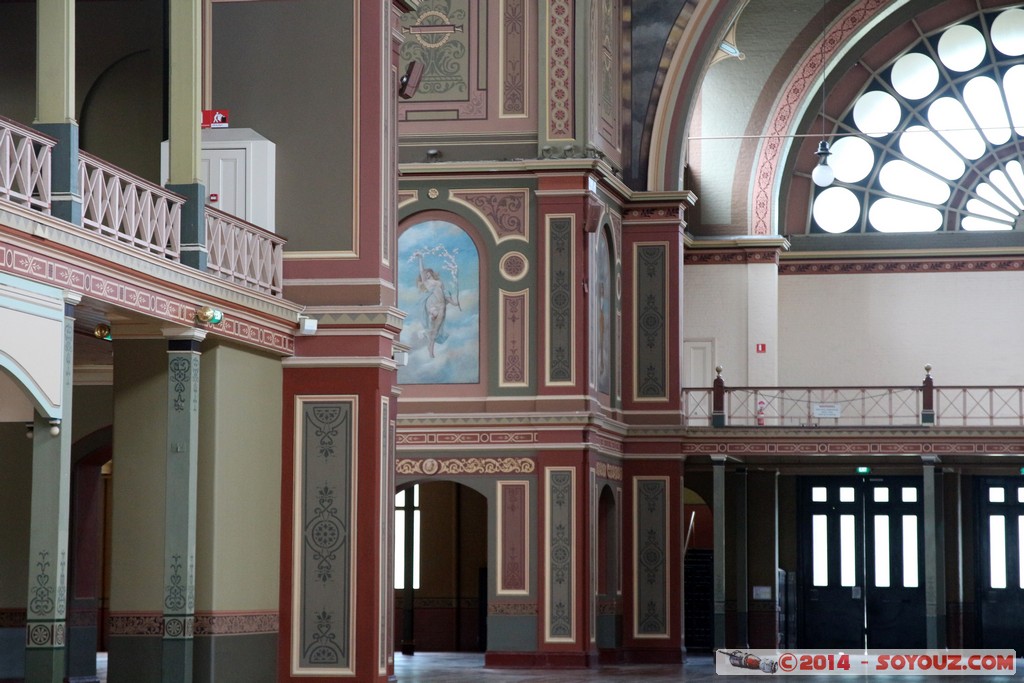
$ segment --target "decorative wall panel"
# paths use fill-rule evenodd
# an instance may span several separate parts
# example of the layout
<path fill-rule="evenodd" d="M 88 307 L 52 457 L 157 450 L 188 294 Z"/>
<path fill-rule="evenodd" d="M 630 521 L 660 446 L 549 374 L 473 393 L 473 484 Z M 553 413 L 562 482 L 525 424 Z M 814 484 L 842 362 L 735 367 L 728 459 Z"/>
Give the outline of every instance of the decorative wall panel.
<path fill-rule="evenodd" d="M 486 54 L 486 16 L 481 16 L 481 11 L 486 11 L 487 3 L 478 3 L 467 0 L 426 0 L 419 4 L 418 11 L 406 14 L 402 21 L 402 32 L 407 36 L 400 53 L 402 64 L 417 61 L 423 65 L 422 77 L 413 102 L 403 103 L 399 109 L 402 120 L 477 120 L 487 118 L 486 68 L 480 69 L 486 63 L 476 58 L 480 54 Z"/>
<path fill-rule="evenodd" d="M 356 411 L 356 397 L 298 397 L 296 413 L 295 520 L 294 567 L 297 589 L 294 593 L 292 646 L 292 668 L 294 674 L 342 675 L 352 673 L 354 665 L 354 538 Z"/>
<path fill-rule="evenodd" d="M 546 565 L 545 642 L 573 642 L 575 638 L 575 556 L 574 511 L 575 499 L 574 468 L 552 468 L 545 469 L 546 502 L 545 511 L 545 547 L 547 551 Z"/>
<path fill-rule="evenodd" d="M 668 330 L 668 292 L 667 243 L 637 243 L 634 249 L 635 297 L 634 304 L 634 400 L 667 400 Z"/>
<path fill-rule="evenodd" d="M 379 504 L 380 524 L 379 546 L 380 550 L 379 576 L 378 655 L 378 669 L 380 674 L 386 674 L 389 657 L 391 657 L 389 646 L 393 631 L 394 563 L 394 512 L 395 484 L 394 449 L 390 434 L 390 400 L 382 397 L 380 405 L 380 438 L 381 450 L 379 478 L 380 482 Z"/>
<path fill-rule="evenodd" d="M 570 139 L 575 137 L 574 80 L 574 43 L 575 3 L 571 0 L 552 0 L 546 4 L 548 24 L 548 127 L 547 134 L 549 139 Z"/>
<path fill-rule="evenodd" d="M 573 283 L 575 279 L 572 240 L 574 220 L 572 216 L 549 216 L 547 220 L 546 253 L 547 303 L 546 307 L 547 329 L 547 384 L 572 384 L 574 380 L 574 328 Z"/>
<path fill-rule="evenodd" d="M 634 537 L 633 560 L 634 584 L 634 638 L 669 637 L 668 607 L 669 603 L 668 565 L 669 551 L 668 526 L 668 479 L 664 477 L 637 477 L 634 481 Z"/>
<path fill-rule="evenodd" d="M 530 205 L 528 190 L 482 189 L 480 190 L 450 190 L 449 195 L 450 199 L 465 205 L 482 219 L 491 232 L 497 244 L 510 239 L 529 241 L 528 220 Z"/>
<path fill-rule="evenodd" d="M 501 20 L 501 52 L 503 59 L 503 65 L 501 83 L 501 117 L 518 117 L 527 115 L 528 95 L 526 87 L 528 68 L 527 61 L 530 57 L 527 47 L 527 30 L 529 23 L 528 8 L 535 4 L 522 0 L 500 0 Z"/>
<path fill-rule="evenodd" d="M 529 517 L 529 483 L 524 481 L 499 481 L 497 485 L 497 501 L 500 518 L 498 524 L 500 536 L 497 551 L 497 595 L 529 594 Z"/>
<path fill-rule="evenodd" d="M 500 334 L 500 361 L 501 375 L 499 383 L 500 387 L 523 387 L 529 384 L 528 352 L 529 328 L 529 290 L 512 293 L 501 290 L 499 295 L 501 317 L 499 322 Z"/>
<path fill-rule="evenodd" d="M 599 102 L 598 108 L 600 116 L 599 129 L 601 137 L 615 150 L 619 150 L 621 146 L 620 110 L 622 105 L 621 88 L 620 36 L 622 31 L 620 2 L 616 0 L 600 0 L 598 64 Z"/>

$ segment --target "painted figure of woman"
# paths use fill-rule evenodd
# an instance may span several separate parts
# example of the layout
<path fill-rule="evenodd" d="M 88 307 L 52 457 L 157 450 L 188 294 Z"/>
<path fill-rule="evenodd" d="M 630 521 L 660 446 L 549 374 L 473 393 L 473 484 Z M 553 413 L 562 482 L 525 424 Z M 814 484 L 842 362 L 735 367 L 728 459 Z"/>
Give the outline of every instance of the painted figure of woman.
<path fill-rule="evenodd" d="M 437 272 L 431 268 L 424 267 L 422 253 L 419 257 L 420 272 L 417 281 L 417 285 L 424 294 L 422 301 L 424 316 L 424 323 L 428 344 L 428 352 L 431 358 L 435 358 L 435 343 L 445 343 L 447 335 L 444 331 L 444 325 L 448 304 L 458 305 L 457 301 L 453 300 L 445 288 L 442 280 Z"/>

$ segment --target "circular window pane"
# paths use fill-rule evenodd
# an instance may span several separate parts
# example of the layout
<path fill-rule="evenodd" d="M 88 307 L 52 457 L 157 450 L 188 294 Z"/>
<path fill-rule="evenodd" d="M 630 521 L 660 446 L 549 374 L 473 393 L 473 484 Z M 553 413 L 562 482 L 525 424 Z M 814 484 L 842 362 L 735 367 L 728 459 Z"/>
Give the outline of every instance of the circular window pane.
<path fill-rule="evenodd" d="M 908 99 L 915 100 L 925 97 L 933 92 L 939 80 L 939 71 L 933 60 L 926 55 L 919 53 L 910 53 L 898 59 L 894 64 L 891 76 L 891 81 L 894 88 L 899 94 Z"/>
<path fill-rule="evenodd" d="M 909 159 L 929 169 L 950 180 L 955 180 L 961 177 L 966 172 L 966 167 L 962 159 L 936 134 L 923 126 L 912 126 L 904 131 L 899 140 L 900 151 Z"/>
<path fill-rule="evenodd" d="M 887 162 L 883 165 L 879 175 L 880 184 L 889 193 L 934 204 L 941 204 L 949 199 L 951 192 L 950 187 L 944 182 L 915 166 L 902 160 L 893 160 Z"/>
<path fill-rule="evenodd" d="M 875 162 L 875 156 L 871 145 L 861 138 L 852 136 L 840 137 L 831 147 L 832 157 L 830 164 L 833 168 L 836 178 L 842 182 L 853 183 L 863 180 L 871 170 Z"/>
<path fill-rule="evenodd" d="M 824 231 L 831 233 L 843 233 L 849 231 L 858 221 L 860 214 L 860 202 L 855 194 L 847 188 L 839 187 L 831 187 L 821 192 L 814 201 L 813 210 L 813 218 Z"/>
<path fill-rule="evenodd" d="M 963 98 L 986 138 L 995 145 L 1001 145 L 1009 140 L 1011 131 L 999 87 L 993 79 L 988 77 L 974 77 L 964 87 Z"/>
<path fill-rule="evenodd" d="M 940 38 L 938 44 L 938 55 L 943 64 L 953 71 L 964 72 L 974 68 L 980 64 L 985 55 L 986 49 L 985 39 L 977 29 L 964 23 L 947 29 Z"/>
<path fill-rule="evenodd" d="M 973 198 L 966 202 L 965 207 L 968 212 L 975 215 L 1003 221 L 1010 221 L 1014 220 L 1016 212 L 1011 214 L 979 199 Z"/>
<path fill-rule="evenodd" d="M 990 31 L 990 35 L 993 46 L 1000 52 L 1006 55 L 1013 56 L 1024 55 L 1024 10 L 1014 8 L 1003 12 L 994 20 Z"/>
<path fill-rule="evenodd" d="M 863 94 L 856 102 L 853 112 L 854 121 L 860 131 L 872 137 L 880 137 L 890 134 L 899 125 L 901 118 L 901 107 L 893 96 L 883 91 L 874 91 Z"/>
<path fill-rule="evenodd" d="M 1003 92 L 1005 93 L 1011 116 L 1016 132 L 1020 135 L 1024 135 L 1024 65 L 1019 65 L 1012 66 L 1003 76 Z"/>
<path fill-rule="evenodd" d="M 873 203 L 869 211 L 869 220 L 872 226 L 880 232 L 890 233 L 933 232 L 939 229 L 942 223 L 942 213 L 937 209 L 897 199 L 887 198 L 881 198 Z"/>
<path fill-rule="evenodd" d="M 1011 215 L 1015 215 L 1018 211 L 1018 207 L 1014 205 L 1000 192 L 991 183 L 982 182 L 976 187 L 976 191 L 981 198 L 986 200 Z"/>
<path fill-rule="evenodd" d="M 957 100 L 950 97 L 943 97 L 932 103 L 928 110 L 927 117 L 930 124 L 944 138 L 962 155 L 967 158 L 973 160 L 980 158 L 986 151 L 985 143 L 963 105 Z"/>
<path fill-rule="evenodd" d="M 1004 230 L 1013 230 L 1012 224 L 972 216 L 968 216 L 963 218 L 961 225 L 964 231 L 981 231 Z"/>
<path fill-rule="evenodd" d="M 1007 173 L 1000 169 L 996 169 L 990 173 L 988 177 L 989 183 L 1013 204 L 1016 210 L 1024 210 L 1024 203 L 1021 199 L 1021 186 L 1014 186 L 1015 182 Z M 1009 164 L 1016 164 L 1019 169 L 1019 162 L 1013 161 Z"/>

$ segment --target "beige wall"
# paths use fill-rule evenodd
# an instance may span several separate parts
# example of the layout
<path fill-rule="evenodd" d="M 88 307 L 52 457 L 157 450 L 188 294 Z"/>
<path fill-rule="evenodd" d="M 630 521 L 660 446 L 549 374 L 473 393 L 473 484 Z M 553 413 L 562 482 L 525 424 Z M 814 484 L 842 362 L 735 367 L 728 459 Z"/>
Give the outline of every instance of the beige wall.
<path fill-rule="evenodd" d="M 197 542 L 197 611 L 277 610 L 279 574 L 282 372 L 280 360 L 229 346 L 206 346 L 201 359 L 201 399 Z"/>
<path fill-rule="evenodd" d="M 162 611 L 163 581 L 167 374 L 167 342 L 163 340 L 114 340 L 114 420 L 112 553 L 110 610 L 115 611 Z"/>
<path fill-rule="evenodd" d="M 778 382 L 777 352 L 779 343 L 778 302 L 778 269 L 772 264 L 738 264 L 717 266 L 693 265 L 684 267 L 684 288 L 686 299 L 683 324 L 684 340 L 714 340 L 716 362 L 724 367 L 723 376 L 728 384 L 735 386 L 769 386 Z M 754 346 L 759 343 L 766 344 L 766 353 L 758 354 Z"/>
<path fill-rule="evenodd" d="M 938 385 L 977 385 L 1024 384 L 1024 365 L 1020 361 L 1020 341 L 1024 335 L 1024 319 L 1015 314 L 1024 295 L 1024 272 L 963 272 L 957 273 L 800 276 L 780 277 L 780 383 L 786 385 L 916 385 L 923 379 L 925 363 L 933 364 L 933 375 Z"/>

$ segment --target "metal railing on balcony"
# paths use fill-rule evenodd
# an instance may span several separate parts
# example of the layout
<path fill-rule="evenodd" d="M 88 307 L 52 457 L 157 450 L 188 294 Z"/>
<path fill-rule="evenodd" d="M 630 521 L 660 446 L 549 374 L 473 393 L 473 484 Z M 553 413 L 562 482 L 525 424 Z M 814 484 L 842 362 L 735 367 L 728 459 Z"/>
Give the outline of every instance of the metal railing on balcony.
<path fill-rule="evenodd" d="M 9 119 L 0 116 L 0 198 L 47 214 L 51 213 L 51 151 L 56 142 L 53 138 L 24 127 Z"/>
<path fill-rule="evenodd" d="M 104 236 L 174 261 L 180 261 L 181 211 L 185 198 L 118 168 L 84 152 L 80 152 L 79 169 L 79 181 L 82 194 L 83 226 Z"/>
<path fill-rule="evenodd" d="M 214 208 L 207 206 L 205 210 L 206 238 L 208 253 L 207 269 L 225 279 L 276 296 L 282 296 L 283 280 L 283 252 L 285 239 Z"/>
<path fill-rule="evenodd" d="M 957 386 L 934 387 L 929 376 L 925 381 L 921 386 L 873 387 L 720 387 L 683 390 L 681 408 L 685 426 L 780 427 L 872 427 L 933 425 L 939 427 L 1024 427 L 1024 386 L 995 386 L 991 387 Z"/>

